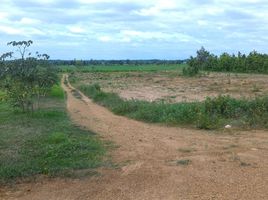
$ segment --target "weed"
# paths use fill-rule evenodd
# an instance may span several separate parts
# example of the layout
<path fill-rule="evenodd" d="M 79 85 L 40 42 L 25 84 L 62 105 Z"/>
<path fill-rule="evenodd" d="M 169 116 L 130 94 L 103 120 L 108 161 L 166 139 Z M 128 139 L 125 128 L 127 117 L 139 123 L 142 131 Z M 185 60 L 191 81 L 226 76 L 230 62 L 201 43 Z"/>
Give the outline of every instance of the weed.
<path fill-rule="evenodd" d="M 244 167 L 251 166 L 251 164 L 250 163 L 242 162 L 241 160 L 240 165 L 240 166 Z"/>
<path fill-rule="evenodd" d="M 190 164 L 191 162 L 191 160 L 187 159 L 184 159 L 176 161 L 176 164 L 179 165 L 184 165 L 185 166 Z"/>
<path fill-rule="evenodd" d="M 178 151 L 184 153 L 190 153 L 194 150 L 191 148 L 179 148 Z"/>

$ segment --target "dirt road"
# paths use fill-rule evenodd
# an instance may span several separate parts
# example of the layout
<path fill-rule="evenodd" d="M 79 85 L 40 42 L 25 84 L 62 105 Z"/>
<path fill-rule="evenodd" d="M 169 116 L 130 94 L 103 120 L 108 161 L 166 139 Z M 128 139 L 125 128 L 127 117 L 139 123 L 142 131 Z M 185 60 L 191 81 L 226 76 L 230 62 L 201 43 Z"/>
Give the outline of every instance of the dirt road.
<path fill-rule="evenodd" d="M 219 133 L 156 125 L 146 124 L 115 115 L 106 109 L 94 103 L 83 95 L 81 100 L 73 96 L 71 86 L 67 87 L 63 85 L 68 97 L 67 102 L 68 111 L 74 122 L 99 134 L 104 138 L 115 142 L 119 147 L 112 152 L 113 161 L 125 164 L 118 169 L 100 169 L 101 176 L 74 180 L 64 179 L 41 180 L 34 183 L 19 184 L 14 192 L 5 190 L 5 199 L 42 200 L 82 200 L 109 199 L 158 200 L 219 199 L 255 199 L 268 199 L 268 131 L 261 131 L 235 132 L 231 131 Z"/>

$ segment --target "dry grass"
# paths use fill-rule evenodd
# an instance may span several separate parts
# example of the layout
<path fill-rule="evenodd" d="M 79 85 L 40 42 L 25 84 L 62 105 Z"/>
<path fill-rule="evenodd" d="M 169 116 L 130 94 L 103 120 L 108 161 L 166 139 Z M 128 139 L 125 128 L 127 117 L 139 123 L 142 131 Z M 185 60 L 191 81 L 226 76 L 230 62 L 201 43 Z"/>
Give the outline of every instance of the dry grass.
<path fill-rule="evenodd" d="M 177 73 L 172 71 L 167 72 L 124 72 L 102 73 L 82 73 L 76 74 L 79 80 L 76 84 L 91 84 L 98 83 L 105 92 L 113 92 L 119 94 L 121 98 L 130 99 L 134 99 L 150 101 L 164 101 L 170 103 L 186 101 L 199 101 L 204 100 L 207 96 L 212 97 L 218 96 L 219 94 L 224 95 L 229 95 L 236 98 L 248 97 L 253 98 L 256 96 L 261 96 L 268 93 L 268 88 L 267 75 L 231 74 L 230 79 L 230 85 L 229 83 L 229 79 L 225 73 L 212 73 L 196 78 L 186 78 L 181 76 Z"/>

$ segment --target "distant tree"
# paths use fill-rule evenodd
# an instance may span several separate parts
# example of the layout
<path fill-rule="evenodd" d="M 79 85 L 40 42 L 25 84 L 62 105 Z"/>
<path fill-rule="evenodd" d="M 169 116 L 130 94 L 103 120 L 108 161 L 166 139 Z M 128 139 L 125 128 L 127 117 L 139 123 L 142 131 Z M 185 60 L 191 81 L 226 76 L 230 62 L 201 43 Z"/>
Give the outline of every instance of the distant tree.
<path fill-rule="evenodd" d="M 250 55 L 245 55 L 240 52 L 239 51 L 237 55 L 233 54 L 231 55 L 225 52 L 218 57 L 210 53 L 203 47 L 201 47 L 201 49 L 197 51 L 197 56 L 195 57 L 191 57 L 188 61 L 189 67 L 188 71 L 186 69 L 185 72 L 188 72 L 190 71 L 195 72 L 200 70 L 219 71 L 230 72 L 228 73 L 235 72 L 243 72 L 264 73 L 268 73 L 268 55 L 266 54 L 261 54 L 256 51 L 253 51 L 248 54 Z"/>
<path fill-rule="evenodd" d="M 196 59 L 198 64 L 200 68 L 202 68 L 206 67 L 206 66 L 208 63 L 210 57 L 210 53 L 202 46 L 200 50 L 197 51 L 197 54 Z"/>
<path fill-rule="evenodd" d="M 210 66 L 212 61 L 214 58 L 213 54 L 212 56 L 202 45 L 201 49 L 196 52 L 196 57 L 193 57 L 191 56 L 187 63 L 189 66 L 183 69 L 183 75 L 188 76 L 194 76 L 200 73 L 199 72 L 199 71 L 209 67 Z"/>

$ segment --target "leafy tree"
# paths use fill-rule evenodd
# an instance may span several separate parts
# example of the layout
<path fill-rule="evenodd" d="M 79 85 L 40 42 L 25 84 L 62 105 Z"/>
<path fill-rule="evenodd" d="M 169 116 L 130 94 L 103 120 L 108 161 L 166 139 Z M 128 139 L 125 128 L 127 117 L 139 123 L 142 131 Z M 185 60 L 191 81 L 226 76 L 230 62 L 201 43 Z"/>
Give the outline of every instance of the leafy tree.
<path fill-rule="evenodd" d="M 34 103 L 39 101 L 41 96 L 45 96 L 53 85 L 57 82 L 57 75 L 55 70 L 50 66 L 48 61 L 49 57 L 47 54 L 41 54 L 37 52 L 33 58 L 32 53 L 29 52 L 29 47 L 34 43 L 30 40 L 28 41 L 18 41 L 20 42 L 13 41 L 8 43 L 8 45 L 12 45 L 18 53 L 19 58 L 14 57 L 14 52 L 4 53 L 0 58 L 0 76 L 1 88 L 6 92 L 8 100 L 11 102 L 14 107 L 20 107 L 24 111 L 28 112 L 34 110 Z"/>
<path fill-rule="evenodd" d="M 239 51 L 237 55 L 233 54 L 231 55 L 227 53 L 223 53 L 218 57 L 206 51 L 204 47 L 201 48 L 201 49 L 197 51 L 197 56 L 195 57 L 191 57 L 188 62 L 189 66 L 189 70 L 191 69 L 190 68 L 195 72 L 201 69 L 204 70 L 213 71 L 236 72 L 240 72 L 261 73 L 268 73 L 268 55 L 266 54 L 261 54 L 256 51 L 252 51 L 247 55 L 243 54 Z"/>
<path fill-rule="evenodd" d="M 183 69 L 183 75 L 188 76 L 194 76 L 200 73 L 199 72 L 199 71 L 209 67 L 211 67 L 211 62 L 212 64 L 215 58 L 213 55 L 211 55 L 202 45 L 201 49 L 196 52 L 197 56 L 195 57 L 193 57 L 191 56 L 187 63 L 189 66 Z"/>
<path fill-rule="evenodd" d="M 201 49 L 196 52 L 197 54 L 196 58 L 197 62 L 197 63 L 202 70 L 208 63 L 210 57 L 210 53 L 202 46 Z"/>

